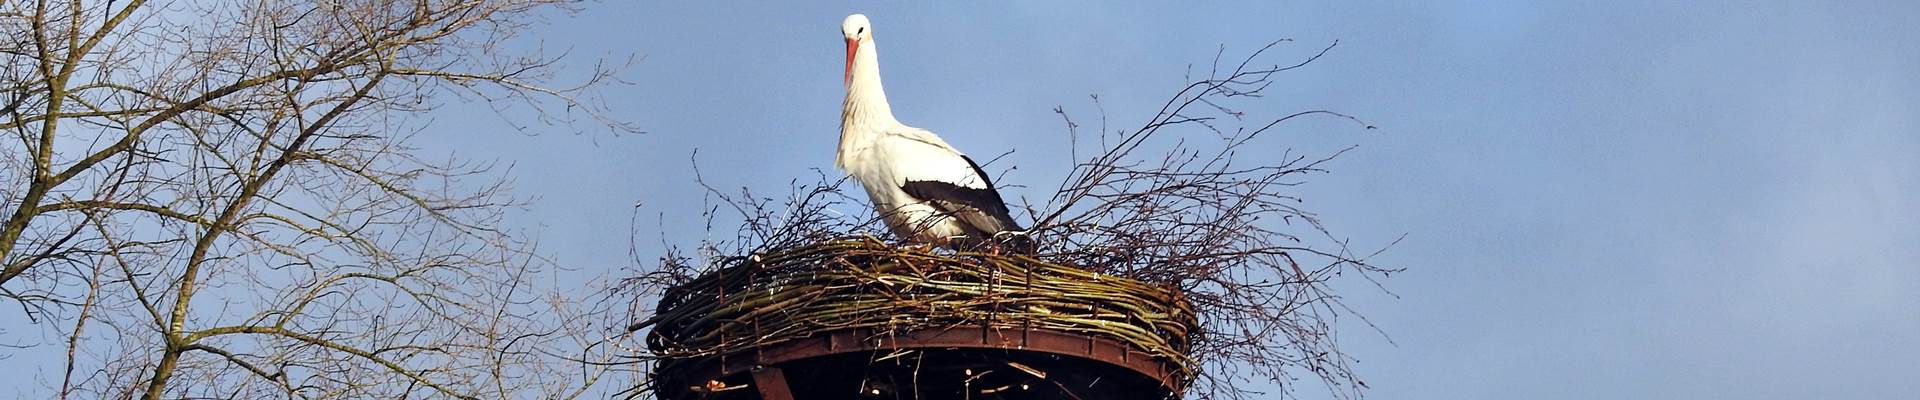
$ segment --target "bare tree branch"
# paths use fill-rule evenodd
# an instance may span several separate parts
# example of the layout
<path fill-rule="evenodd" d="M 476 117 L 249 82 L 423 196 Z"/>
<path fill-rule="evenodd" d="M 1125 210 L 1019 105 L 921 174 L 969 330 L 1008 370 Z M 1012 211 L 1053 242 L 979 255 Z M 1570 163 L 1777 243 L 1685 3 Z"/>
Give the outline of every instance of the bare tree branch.
<path fill-rule="evenodd" d="M 140 0 L 1 1 L 0 71 L 0 250 L 0 301 L 11 302 L 69 350 L 65 369 L 43 389 L 64 398 L 232 398 L 579 397 L 607 370 L 590 347 L 597 334 L 590 325 L 552 325 L 581 318 L 560 289 L 538 283 L 556 267 L 521 233 L 499 227 L 504 212 L 517 204 L 503 175 L 489 163 L 423 160 L 408 142 L 442 100 L 477 97 L 509 118 L 528 115 L 552 128 L 634 132 L 632 124 L 613 118 L 594 96 L 620 67 L 599 65 L 578 81 L 556 80 L 560 57 L 510 52 L 504 44 L 545 16 L 574 12 L 569 0 L 288 1 L 152 3 Z"/>

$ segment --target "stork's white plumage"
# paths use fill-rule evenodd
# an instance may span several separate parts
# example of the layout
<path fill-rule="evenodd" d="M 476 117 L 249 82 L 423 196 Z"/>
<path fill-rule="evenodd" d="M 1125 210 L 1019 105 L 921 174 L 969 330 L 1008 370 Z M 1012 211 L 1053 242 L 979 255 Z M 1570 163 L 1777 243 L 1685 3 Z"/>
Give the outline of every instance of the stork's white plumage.
<path fill-rule="evenodd" d="M 892 114 L 882 87 L 871 25 L 865 15 L 855 14 L 846 18 L 842 27 L 847 49 L 847 62 L 844 82 L 847 88 L 836 165 L 862 183 L 877 211 L 895 234 L 909 241 L 966 246 L 976 245 L 1003 233 L 1021 231 L 988 177 L 975 162 L 930 131 L 901 124 Z"/>

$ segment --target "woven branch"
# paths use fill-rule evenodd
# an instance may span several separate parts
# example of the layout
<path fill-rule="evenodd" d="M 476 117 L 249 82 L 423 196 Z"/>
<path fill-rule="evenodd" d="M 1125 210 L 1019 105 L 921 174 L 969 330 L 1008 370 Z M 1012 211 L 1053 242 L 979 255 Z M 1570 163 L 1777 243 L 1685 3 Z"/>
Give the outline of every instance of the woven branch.
<path fill-rule="evenodd" d="M 680 362 L 767 346 L 820 333 L 848 329 L 899 331 L 974 326 L 1045 329 L 1091 335 L 1123 342 L 1178 367 L 1177 380 L 1184 384 L 1192 378 L 1195 364 L 1187 355 L 1198 332 L 1198 320 L 1192 306 L 1178 290 L 1018 255 L 969 252 L 947 253 L 924 247 L 897 247 L 868 236 L 828 241 L 726 260 L 722 268 L 669 290 L 661 300 L 656 316 L 630 327 L 635 330 L 653 327 L 646 340 L 650 350 L 662 360 L 656 374 L 674 370 Z"/>

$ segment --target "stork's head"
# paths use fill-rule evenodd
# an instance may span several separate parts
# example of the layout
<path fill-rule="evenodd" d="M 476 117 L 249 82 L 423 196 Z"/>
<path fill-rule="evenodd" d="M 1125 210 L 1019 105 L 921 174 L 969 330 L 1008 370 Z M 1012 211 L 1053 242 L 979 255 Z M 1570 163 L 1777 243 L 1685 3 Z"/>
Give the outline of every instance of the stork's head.
<path fill-rule="evenodd" d="M 853 74 L 853 69 L 856 57 L 862 44 L 872 39 L 872 28 L 867 17 L 862 14 L 854 14 L 849 16 L 843 21 L 842 28 L 843 35 L 846 45 L 846 67 L 844 84 L 850 85 Z"/>

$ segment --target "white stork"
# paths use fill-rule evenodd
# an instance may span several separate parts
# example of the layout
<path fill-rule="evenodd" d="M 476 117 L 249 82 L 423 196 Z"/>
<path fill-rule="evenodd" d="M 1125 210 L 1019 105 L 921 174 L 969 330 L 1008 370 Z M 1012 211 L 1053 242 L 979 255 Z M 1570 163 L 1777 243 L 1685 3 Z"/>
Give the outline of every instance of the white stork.
<path fill-rule="evenodd" d="M 847 53 L 845 79 L 847 93 L 843 107 L 841 132 L 835 165 L 863 184 L 876 208 L 891 231 L 905 240 L 963 247 L 977 246 L 1008 232 L 1020 242 L 1025 242 L 1022 231 L 988 177 L 975 162 L 930 131 L 901 124 L 892 114 L 882 87 L 872 29 L 867 16 L 855 13 L 844 20 L 842 27 Z"/>

